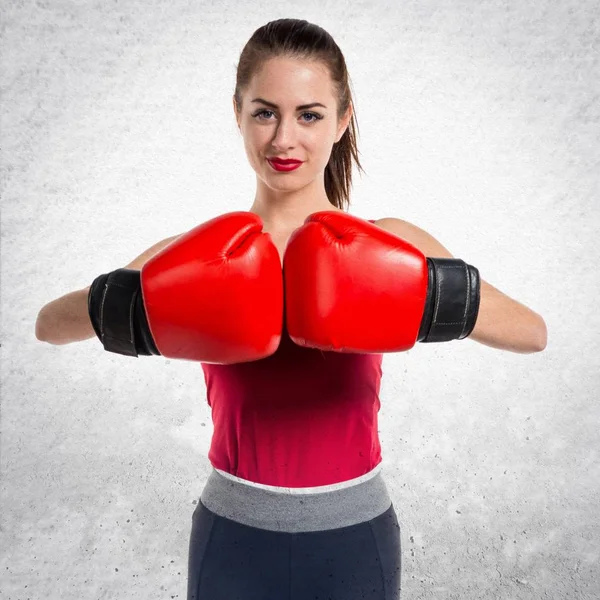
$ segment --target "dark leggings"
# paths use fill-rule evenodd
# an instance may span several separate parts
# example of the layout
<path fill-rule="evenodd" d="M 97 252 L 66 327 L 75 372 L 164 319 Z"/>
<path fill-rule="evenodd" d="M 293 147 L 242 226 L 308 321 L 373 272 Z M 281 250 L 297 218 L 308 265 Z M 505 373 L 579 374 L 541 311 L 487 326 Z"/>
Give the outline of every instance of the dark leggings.
<path fill-rule="evenodd" d="M 192 518 L 188 570 L 188 600 L 399 600 L 401 567 L 400 529 L 393 505 L 382 514 L 368 521 L 332 530 L 293 533 L 260 529 L 225 518 L 212 512 L 199 501 Z"/>

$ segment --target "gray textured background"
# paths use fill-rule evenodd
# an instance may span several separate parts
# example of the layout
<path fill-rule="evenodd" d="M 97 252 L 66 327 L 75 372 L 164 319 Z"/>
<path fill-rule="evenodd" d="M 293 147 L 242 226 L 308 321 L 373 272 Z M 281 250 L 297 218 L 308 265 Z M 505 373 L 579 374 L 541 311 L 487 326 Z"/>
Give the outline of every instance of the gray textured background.
<path fill-rule="evenodd" d="M 248 8 L 240 2 L 56 1 L 2 3 L 2 141 L 1 298 L 2 352 L 0 597 L 7 600 L 162 599 L 185 598 L 188 537 L 193 509 L 210 469 L 207 454 L 212 428 L 201 370 L 191 363 L 149 358 L 131 359 L 105 353 L 96 339 L 57 348 L 37 341 L 33 331 L 38 310 L 52 299 L 90 284 L 97 275 L 122 266 L 150 245 L 221 213 L 249 209 L 256 184 L 231 112 L 234 67 L 245 42 L 258 26 L 279 17 L 305 18 L 326 28 L 344 51 L 353 82 L 365 177 L 356 178 L 351 213 L 367 218 L 399 216 L 427 230 L 455 254 L 479 268 L 483 278 L 544 316 L 550 333 L 547 350 L 534 356 L 503 352 L 469 341 L 415 347 L 411 352 L 385 356 L 380 424 L 385 476 L 403 529 L 403 599 L 590 599 L 599 597 L 599 358 L 597 297 L 599 292 L 600 8 L 596 1 L 371 2 L 307 1 L 290 9 L 269 0 Z"/>

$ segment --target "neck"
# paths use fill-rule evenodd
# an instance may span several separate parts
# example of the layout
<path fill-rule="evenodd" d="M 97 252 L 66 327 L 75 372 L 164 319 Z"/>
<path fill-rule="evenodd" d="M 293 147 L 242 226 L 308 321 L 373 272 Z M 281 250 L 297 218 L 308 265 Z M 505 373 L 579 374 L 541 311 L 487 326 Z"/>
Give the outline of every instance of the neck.
<path fill-rule="evenodd" d="M 328 200 L 324 186 L 308 185 L 301 189 L 288 192 L 284 190 L 274 190 L 265 186 L 262 181 L 258 181 L 256 195 L 250 211 L 260 216 L 265 226 L 282 230 L 291 230 L 301 226 L 309 215 L 315 212 L 331 210 L 335 211 L 340 210 Z"/>

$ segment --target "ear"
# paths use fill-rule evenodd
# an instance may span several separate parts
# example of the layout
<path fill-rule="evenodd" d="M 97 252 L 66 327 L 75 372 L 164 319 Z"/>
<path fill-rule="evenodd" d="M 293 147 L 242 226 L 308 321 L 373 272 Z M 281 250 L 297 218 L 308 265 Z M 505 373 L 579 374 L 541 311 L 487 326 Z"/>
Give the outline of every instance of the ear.
<path fill-rule="evenodd" d="M 346 112 L 340 121 L 338 127 L 335 143 L 339 142 L 341 138 L 344 134 L 348 127 L 352 117 L 353 113 L 353 107 L 351 102 Z"/>

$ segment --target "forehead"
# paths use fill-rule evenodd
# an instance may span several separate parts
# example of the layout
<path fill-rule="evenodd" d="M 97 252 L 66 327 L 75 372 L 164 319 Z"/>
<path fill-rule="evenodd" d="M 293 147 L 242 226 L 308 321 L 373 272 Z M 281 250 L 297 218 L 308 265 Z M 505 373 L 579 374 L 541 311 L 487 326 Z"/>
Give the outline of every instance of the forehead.
<path fill-rule="evenodd" d="M 274 96 L 292 97 L 305 100 L 309 102 L 333 97 L 333 86 L 327 67 L 321 62 L 279 57 L 271 59 L 265 62 L 260 70 L 256 72 L 251 81 L 248 92 L 259 95 L 266 99 L 277 102 Z"/>

